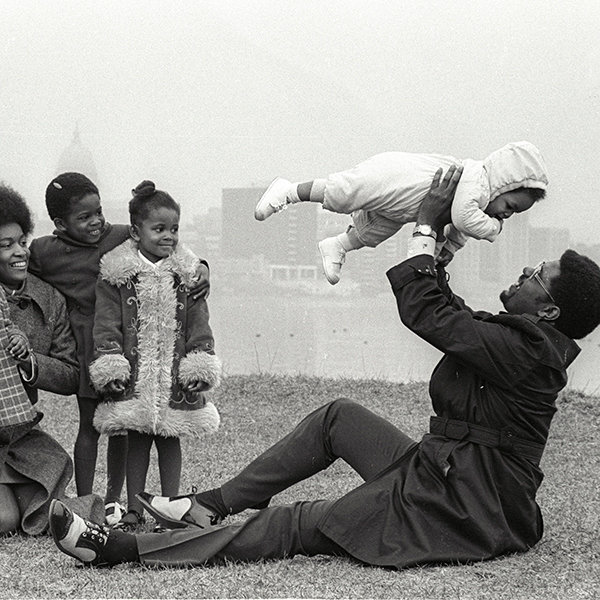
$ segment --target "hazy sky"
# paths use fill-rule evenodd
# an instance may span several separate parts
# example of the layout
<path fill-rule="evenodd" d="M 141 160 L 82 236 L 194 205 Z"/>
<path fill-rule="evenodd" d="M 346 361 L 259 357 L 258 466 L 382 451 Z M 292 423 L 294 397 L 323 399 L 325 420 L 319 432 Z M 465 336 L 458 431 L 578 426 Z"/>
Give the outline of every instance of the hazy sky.
<path fill-rule="evenodd" d="M 84 144 L 93 154 L 109 219 L 111 206 L 128 201 L 130 189 L 147 177 L 180 201 L 187 214 L 220 204 L 220 188 L 268 181 L 278 174 L 294 180 L 313 179 L 350 166 L 380 151 L 395 150 L 442 153 L 481 159 L 507 142 L 525 139 L 539 145 L 549 166 L 551 185 L 548 198 L 530 211 L 533 224 L 570 227 L 573 241 L 597 242 L 600 148 L 600 2 L 555 0 L 192 0 L 120 1 L 3 0 L 0 6 L 0 117 L 1 121 L 0 178 L 24 193 L 41 220 L 46 220 L 42 194 L 78 124 Z"/>

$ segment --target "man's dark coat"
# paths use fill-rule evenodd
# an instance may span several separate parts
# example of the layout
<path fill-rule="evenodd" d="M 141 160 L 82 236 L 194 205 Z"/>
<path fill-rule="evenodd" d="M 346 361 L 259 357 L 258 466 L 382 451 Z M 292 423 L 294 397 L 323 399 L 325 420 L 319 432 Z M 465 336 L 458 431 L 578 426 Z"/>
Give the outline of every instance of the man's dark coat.
<path fill-rule="evenodd" d="M 478 561 L 530 548 L 541 538 L 543 527 L 541 513 L 535 499 L 543 475 L 536 461 L 505 450 L 440 435 L 426 434 L 420 443 L 388 469 L 338 500 L 319 526 L 322 531 L 358 559 L 370 564 L 400 568 L 429 563 Z M 387 274 L 395 294 L 401 319 L 412 331 L 444 353 L 432 376 L 429 389 L 435 415 L 500 431 L 508 429 L 513 437 L 542 445 L 546 443 L 558 393 L 567 383 L 566 369 L 579 352 L 579 347 L 548 323 L 526 315 L 475 313 L 450 292 L 443 277 L 436 278 L 432 257 L 421 255 L 397 265 Z"/>

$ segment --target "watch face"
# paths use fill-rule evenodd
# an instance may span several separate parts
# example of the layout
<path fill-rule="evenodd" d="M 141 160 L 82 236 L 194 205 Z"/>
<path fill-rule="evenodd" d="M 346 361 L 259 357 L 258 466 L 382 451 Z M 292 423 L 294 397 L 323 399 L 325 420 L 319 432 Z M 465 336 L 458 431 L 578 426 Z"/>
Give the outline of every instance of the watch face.
<path fill-rule="evenodd" d="M 430 225 L 425 224 L 421 224 L 416 226 L 414 231 L 419 234 L 432 237 L 435 239 L 436 235 L 434 231 Z"/>

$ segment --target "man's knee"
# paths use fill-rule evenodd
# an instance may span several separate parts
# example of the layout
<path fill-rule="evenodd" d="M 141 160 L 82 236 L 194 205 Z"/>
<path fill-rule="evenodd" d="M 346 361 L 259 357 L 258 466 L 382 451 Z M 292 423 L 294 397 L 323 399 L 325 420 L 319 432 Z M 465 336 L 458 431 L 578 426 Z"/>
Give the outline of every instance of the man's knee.
<path fill-rule="evenodd" d="M 355 401 L 345 397 L 342 397 L 332 401 L 328 405 L 328 412 L 335 414 L 345 414 L 349 413 L 360 412 L 366 410 L 362 405 Z"/>

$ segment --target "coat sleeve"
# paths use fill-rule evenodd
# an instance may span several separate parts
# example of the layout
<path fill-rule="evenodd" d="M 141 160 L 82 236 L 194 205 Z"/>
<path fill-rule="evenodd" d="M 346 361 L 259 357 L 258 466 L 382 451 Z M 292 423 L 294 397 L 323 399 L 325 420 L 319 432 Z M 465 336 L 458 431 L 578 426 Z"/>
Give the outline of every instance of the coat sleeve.
<path fill-rule="evenodd" d="M 30 254 L 28 266 L 28 271 L 42 279 L 42 267 L 40 259 L 41 253 L 39 250 L 39 243 L 38 239 L 33 239 L 30 244 L 29 247 Z"/>
<path fill-rule="evenodd" d="M 469 237 L 494 241 L 501 230 L 501 222 L 497 219 L 490 217 L 484 211 L 489 202 L 490 193 L 488 176 L 482 162 L 466 159 L 463 165 L 464 169 L 457 187 L 451 210 L 452 223 L 459 232 Z"/>
<path fill-rule="evenodd" d="M 502 224 L 500 220 L 486 214 L 480 205 L 479 198 L 475 195 L 475 191 L 465 190 L 460 195 L 458 189 L 452 205 L 451 212 L 452 222 L 454 226 L 458 231 L 466 236 L 481 240 L 482 239 L 492 242 L 496 239 L 502 228 Z"/>
<path fill-rule="evenodd" d="M 57 290 L 54 296 L 53 330 L 51 344 L 48 354 L 34 353 L 37 363 L 38 370 L 37 379 L 31 384 L 36 388 L 63 395 L 69 395 L 77 392 L 79 381 L 79 367 L 76 352 L 76 343 L 72 333 L 64 298 Z"/>
<path fill-rule="evenodd" d="M 121 303 L 119 289 L 99 278 L 96 285 L 96 300 L 93 331 L 94 349 L 94 360 L 90 366 L 90 378 L 96 390 L 100 391 L 110 381 L 118 380 L 128 381 L 131 371 L 129 362 L 124 355 L 124 338 Z"/>
<path fill-rule="evenodd" d="M 541 358 L 547 351 L 545 337 L 534 324 L 527 331 L 501 323 L 484 320 L 490 313 L 476 313 L 467 308 L 459 298 L 453 296 L 449 290 L 444 293 L 438 279 L 433 263 L 433 257 L 420 255 L 407 260 L 388 271 L 387 275 L 395 295 L 401 320 L 413 332 L 439 350 L 467 365 L 483 377 L 503 387 L 511 387 L 528 376 L 539 364 Z"/>
<path fill-rule="evenodd" d="M 203 381 L 209 384 L 209 389 L 217 387 L 220 383 L 222 371 L 221 361 L 215 353 L 213 333 L 209 324 L 209 313 L 206 300 L 202 298 L 195 300 L 188 296 L 187 314 L 186 341 L 186 355 L 181 361 L 179 367 L 179 377 L 180 383 L 184 384 L 194 381 Z"/>

